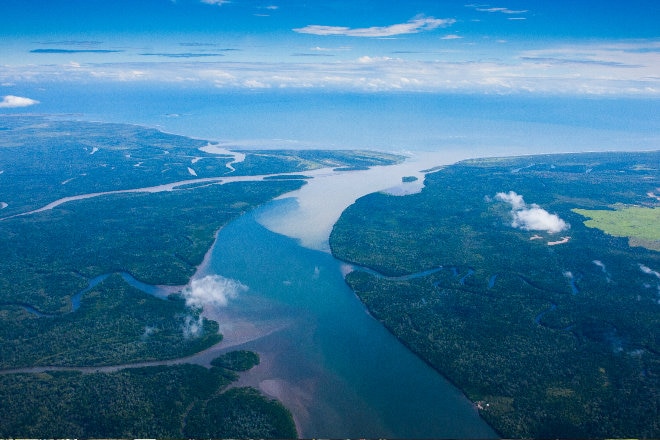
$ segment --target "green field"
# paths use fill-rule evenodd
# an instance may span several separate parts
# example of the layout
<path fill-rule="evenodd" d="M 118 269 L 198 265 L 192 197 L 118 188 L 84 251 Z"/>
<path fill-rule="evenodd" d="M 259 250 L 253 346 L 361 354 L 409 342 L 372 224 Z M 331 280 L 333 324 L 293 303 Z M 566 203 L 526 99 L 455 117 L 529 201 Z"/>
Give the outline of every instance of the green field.
<path fill-rule="evenodd" d="M 574 209 L 573 211 L 589 219 L 584 222 L 587 227 L 599 229 L 610 235 L 620 237 L 628 237 L 631 246 L 641 246 L 660 251 L 660 208 L 653 208 L 632 206 L 628 207 L 621 207 L 615 206 L 614 210 L 596 210 Z"/>

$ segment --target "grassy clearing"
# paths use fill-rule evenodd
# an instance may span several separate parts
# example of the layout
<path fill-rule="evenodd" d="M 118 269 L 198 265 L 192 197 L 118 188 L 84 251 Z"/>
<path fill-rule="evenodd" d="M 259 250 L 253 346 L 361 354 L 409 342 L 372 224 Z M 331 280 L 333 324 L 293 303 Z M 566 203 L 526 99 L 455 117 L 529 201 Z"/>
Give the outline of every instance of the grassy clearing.
<path fill-rule="evenodd" d="M 641 246 L 655 250 L 660 250 L 660 208 L 632 207 L 625 207 L 614 210 L 597 210 L 573 209 L 572 211 L 589 219 L 583 222 L 587 227 L 599 229 L 609 235 L 629 238 L 630 246 Z"/>

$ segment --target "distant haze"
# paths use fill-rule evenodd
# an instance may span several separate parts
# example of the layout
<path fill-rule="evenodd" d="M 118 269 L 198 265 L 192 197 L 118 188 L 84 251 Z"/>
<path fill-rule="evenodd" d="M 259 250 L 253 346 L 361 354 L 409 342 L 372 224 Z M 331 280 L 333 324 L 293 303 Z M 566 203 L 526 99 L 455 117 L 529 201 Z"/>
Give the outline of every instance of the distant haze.
<path fill-rule="evenodd" d="M 39 101 L 39 105 L 26 108 L 2 109 L 7 113 L 37 112 L 90 120 L 143 124 L 167 131 L 220 142 L 227 148 L 293 148 L 340 149 L 365 148 L 394 151 L 458 151 L 480 156 L 482 152 L 513 155 L 538 153 L 657 149 L 660 144 L 660 123 L 655 116 L 660 113 L 660 100 L 571 97 L 548 97 L 527 95 L 503 96 L 379 93 L 375 94 L 272 91 L 232 93 L 215 89 L 124 85 L 85 86 L 81 85 L 51 84 L 44 87 L 24 88 L 14 91 Z"/>

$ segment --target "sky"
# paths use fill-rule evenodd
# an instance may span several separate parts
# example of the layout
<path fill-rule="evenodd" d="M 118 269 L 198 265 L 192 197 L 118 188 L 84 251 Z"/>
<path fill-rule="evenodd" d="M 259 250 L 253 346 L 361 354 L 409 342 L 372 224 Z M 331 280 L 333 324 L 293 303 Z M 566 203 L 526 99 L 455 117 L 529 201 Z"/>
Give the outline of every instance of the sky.
<path fill-rule="evenodd" d="M 225 90 L 310 90 L 360 92 L 408 92 L 593 96 L 624 96 L 655 99 L 660 95 L 660 4 L 657 0 L 597 1 L 500 0 L 490 3 L 464 1 L 246 0 L 0 0 L 0 108 L 29 107 L 31 98 L 15 92 L 24 84 L 91 84 L 102 83 L 161 84 L 183 88 L 210 87 Z"/>

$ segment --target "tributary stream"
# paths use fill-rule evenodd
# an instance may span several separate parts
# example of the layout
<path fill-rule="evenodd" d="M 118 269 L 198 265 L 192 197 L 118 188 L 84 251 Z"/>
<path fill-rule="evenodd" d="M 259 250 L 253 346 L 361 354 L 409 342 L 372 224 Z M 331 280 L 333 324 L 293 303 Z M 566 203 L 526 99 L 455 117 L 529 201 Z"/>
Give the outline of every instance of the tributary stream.
<path fill-rule="evenodd" d="M 301 247 L 296 240 L 272 232 L 260 225 L 257 219 L 274 211 L 286 214 L 287 207 L 296 203 L 291 199 L 274 201 L 226 226 L 219 232 L 206 272 L 240 281 L 249 288 L 223 308 L 212 312 L 209 317 L 217 319 L 228 344 L 258 352 L 262 363 L 244 375 L 238 385 L 251 385 L 280 400 L 293 412 L 301 437 L 339 437 L 473 438 L 496 437 L 495 433 L 479 416 L 473 404 L 439 374 L 406 348 L 366 311 L 364 306 L 344 282 L 341 263 L 328 253 Z"/>

